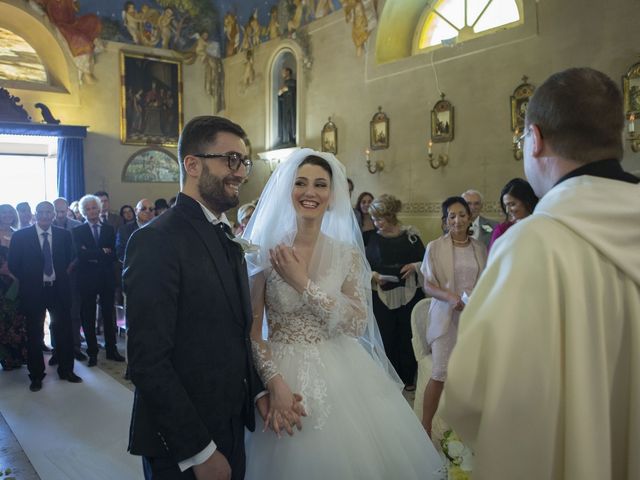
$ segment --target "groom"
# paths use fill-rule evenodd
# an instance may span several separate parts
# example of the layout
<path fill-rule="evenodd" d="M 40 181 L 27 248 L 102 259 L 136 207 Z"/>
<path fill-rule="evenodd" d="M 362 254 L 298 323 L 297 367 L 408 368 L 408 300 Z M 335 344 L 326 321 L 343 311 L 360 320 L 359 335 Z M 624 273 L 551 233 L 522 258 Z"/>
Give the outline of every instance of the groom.
<path fill-rule="evenodd" d="M 225 211 L 237 205 L 239 187 L 247 178 L 251 165 L 244 142 L 245 134 L 241 127 L 222 117 L 204 116 L 192 119 L 185 127 L 180 137 L 178 149 L 181 166 L 181 190 L 175 206 L 147 225 L 133 233 L 126 249 L 123 278 L 127 304 L 129 373 L 136 388 L 130 433 L 129 452 L 143 456 L 145 479 L 242 479 L 245 471 L 244 429 L 255 430 L 254 397 L 264 389 L 254 369 L 249 338 L 251 318 L 248 282 L 241 249 L 229 240 L 230 230 Z M 266 413 L 267 396 L 258 400 L 259 412 Z"/>

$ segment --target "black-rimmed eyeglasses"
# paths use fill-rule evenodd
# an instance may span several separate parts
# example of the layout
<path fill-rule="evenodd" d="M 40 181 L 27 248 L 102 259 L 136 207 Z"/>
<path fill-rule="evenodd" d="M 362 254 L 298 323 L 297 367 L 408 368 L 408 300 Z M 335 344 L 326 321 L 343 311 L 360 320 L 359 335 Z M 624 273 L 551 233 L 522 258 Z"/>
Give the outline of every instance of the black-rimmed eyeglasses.
<path fill-rule="evenodd" d="M 208 154 L 201 153 L 192 155 L 199 158 L 209 159 L 218 158 L 226 158 L 230 170 L 235 172 L 239 169 L 241 164 L 245 166 L 246 172 L 248 176 L 253 166 L 253 162 L 249 157 L 244 157 L 240 154 L 235 152 L 230 152 L 226 153 L 219 154 L 213 153 L 206 153 Z"/>

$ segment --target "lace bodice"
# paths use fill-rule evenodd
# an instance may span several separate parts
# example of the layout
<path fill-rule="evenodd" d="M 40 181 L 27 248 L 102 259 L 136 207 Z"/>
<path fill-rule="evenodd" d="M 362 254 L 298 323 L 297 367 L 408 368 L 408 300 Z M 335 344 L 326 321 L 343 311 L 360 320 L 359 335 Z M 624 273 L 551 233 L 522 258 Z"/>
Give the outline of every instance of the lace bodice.
<path fill-rule="evenodd" d="M 252 339 L 254 358 L 259 374 L 265 384 L 278 373 L 277 366 L 270 352 L 269 343 L 292 344 L 316 344 L 340 334 L 356 337 L 361 336 L 367 324 L 367 308 L 365 292 L 365 284 L 371 280 L 363 278 L 364 268 L 361 257 L 354 251 L 346 249 L 341 254 L 342 258 L 340 262 L 331 262 L 335 266 L 330 270 L 322 270 L 310 280 L 302 294 L 289 285 L 272 269 L 264 273 L 266 277 L 264 288 L 264 305 L 269 332 L 268 341 Z"/>

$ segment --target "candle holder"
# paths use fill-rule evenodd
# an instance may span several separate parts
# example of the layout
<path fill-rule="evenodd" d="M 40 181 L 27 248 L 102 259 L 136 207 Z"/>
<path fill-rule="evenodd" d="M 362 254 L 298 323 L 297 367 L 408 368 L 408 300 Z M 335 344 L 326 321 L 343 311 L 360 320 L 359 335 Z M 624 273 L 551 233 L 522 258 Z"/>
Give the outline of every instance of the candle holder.
<path fill-rule="evenodd" d="M 516 128 L 513 135 L 512 144 L 512 151 L 515 161 L 520 161 L 523 159 L 522 140 L 519 128 Z"/>
<path fill-rule="evenodd" d="M 640 151 L 640 134 L 636 133 L 635 128 L 635 122 L 636 118 L 634 113 L 629 115 L 627 127 L 627 136 L 626 140 L 630 143 L 630 147 L 633 152 L 636 153 Z"/>
<path fill-rule="evenodd" d="M 433 144 L 432 140 L 429 140 L 428 145 L 428 151 L 427 158 L 432 169 L 437 169 L 446 166 L 449 162 L 449 158 L 446 153 L 442 153 L 435 155 L 433 154 L 432 149 Z"/>
<path fill-rule="evenodd" d="M 380 172 L 384 170 L 384 163 L 382 160 L 378 160 L 374 162 L 371 161 L 370 156 L 371 153 L 369 149 L 365 149 L 365 153 L 367 169 L 371 175 Z"/>

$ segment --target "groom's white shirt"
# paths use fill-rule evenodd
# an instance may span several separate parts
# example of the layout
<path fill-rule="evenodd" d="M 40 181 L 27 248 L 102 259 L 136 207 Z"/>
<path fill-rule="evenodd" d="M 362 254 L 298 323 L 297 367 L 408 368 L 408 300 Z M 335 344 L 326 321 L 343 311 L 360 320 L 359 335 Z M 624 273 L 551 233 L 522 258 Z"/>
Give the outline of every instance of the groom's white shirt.
<path fill-rule="evenodd" d="M 217 449 L 216 444 L 212 441 L 203 450 L 194 456 L 182 461 L 178 463 L 179 469 L 183 472 L 196 465 L 200 465 L 209 459 Z M 198 202 L 201 207 L 206 219 L 214 225 L 221 223 L 223 223 L 231 227 L 225 213 L 222 213 L 220 217 L 216 217 L 215 214 L 205 207 L 202 203 Z"/>

